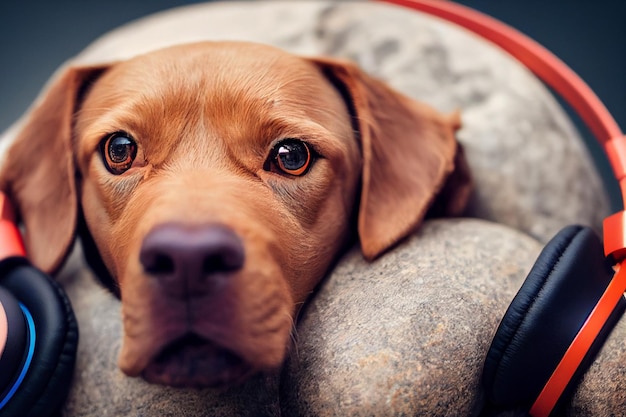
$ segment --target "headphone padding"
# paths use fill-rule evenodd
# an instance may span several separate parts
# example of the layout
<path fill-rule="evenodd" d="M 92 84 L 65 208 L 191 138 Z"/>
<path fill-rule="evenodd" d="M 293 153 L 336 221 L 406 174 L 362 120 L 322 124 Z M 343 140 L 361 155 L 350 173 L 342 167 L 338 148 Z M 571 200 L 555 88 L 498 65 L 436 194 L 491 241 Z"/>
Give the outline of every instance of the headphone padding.
<path fill-rule="evenodd" d="M 24 258 L 10 258 L 0 262 L 0 285 L 8 289 L 30 312 L 35 323 L 36 340 L 35 351 L 31 366 L 20 388 L 6 406 L 0 412 L 0 416 L 48 416 L 60 409 L 68 393 L 74 368 L 78 339 L 78 326 L 69 301 L 60 286 L 44 274 L 28 264 Z"/>
<path fill-rule="evenodd" d="M 483 383 L 489 401 L 499 407 L 510 408 L 530 408 L 613 277 L 613 272 L 604 257 L 602 242 L 590 228 L 579 226 L 569 226 L 557 234 L 543 250 L 524 283 L 512 302 L 500 324 L 486 358 L 483 374 Z M 587 367 L 603 343 L 596 342 L 585 361 Z M 613 317 L 600 336 L 606 337 L 618 318 Z M 624 303 L 622 299 L 618 310 L 623 311 Z M 584 365 L 579 367 L 578 374 L 582 373 Z"/>

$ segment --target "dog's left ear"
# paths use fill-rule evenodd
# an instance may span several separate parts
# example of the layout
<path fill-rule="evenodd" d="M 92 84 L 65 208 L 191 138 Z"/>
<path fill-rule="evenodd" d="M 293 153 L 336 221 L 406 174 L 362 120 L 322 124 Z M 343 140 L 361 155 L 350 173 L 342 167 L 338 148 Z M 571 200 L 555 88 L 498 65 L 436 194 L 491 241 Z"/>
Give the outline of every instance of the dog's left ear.
<path fill-rule="evenodd" d="M 441 214 L 458 215 L 464 210 L 470 193 L 470 177 L 462 151 L 454 136 L 455 131 L 461 126 L 458 114 L 444 115 L 424 104 L 415 101 L 392 89 L 382 82 L 369 76 L 352 63 L 327 59 L 312 60 L 342 93 L 353 116 L 353 122 L 360 138 L 363 161 L 362 184 L 358 223 L 358 231 L 362 252 L 366 258 L 372 259 L 378 256 L 415 230 L 429 211 Z"/>
<path fill-rule="evenodd" d="M 75 182 L 75 170 L 72 141 L 72 131 L 73 117 L 77 109 L 80 98 L 92 80 L 105 71 L 108 66 L 101 67 L 69 68 L 59 73 L 36 103 L 4 157 L 3 165 L 0 174 L 0 189 L 8 194 L 17 211 L 26 231 L 24 240 L 29 258 L 34 265 L 49 273 L 56 271 L 61 265 L 73 243 L 76 228 L 77 210 L 77 200 Z"/>

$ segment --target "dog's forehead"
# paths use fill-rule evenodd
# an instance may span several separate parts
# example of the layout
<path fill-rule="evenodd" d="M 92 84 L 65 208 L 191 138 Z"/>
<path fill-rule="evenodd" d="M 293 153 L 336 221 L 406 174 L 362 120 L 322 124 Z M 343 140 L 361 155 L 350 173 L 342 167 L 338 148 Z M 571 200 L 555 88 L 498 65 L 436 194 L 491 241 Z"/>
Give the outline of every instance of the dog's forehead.
<path fill-rule="evenodd" d="M 143 104 L 173 104 L 167 100 L 175 101 L 179 105 L 188 104 L 231 107 L 245 100 L 254 100 L 256 105 L 292 104 L 294 99 L 320 101 L 330 87 L 317 67 L 308 60 L 269 46 L 234 42 L 208 42 L 199 44 L 185 45 L 157 51 L 114 65 L 96 86 L 100 100 L 121 101 L 135 100 Z"/>
<path fill-rule="evenodd" d="M 77 124 L 79 131 L 85 131 L 85 124 L 98 124 L 99 134 L 122 130 L 133 132 L 145 137 L 179 137 L 194 130 L 212 131 L 216 136 L 231 136 L 235 129 L 242 138 L 248 134 L 257 134 L 269 125 L 279 125 L 281 120 L 306 121 L 319 124 L 336 131 L 345 127 L 347 111 L 343 99 L 314 63 L 308 60 L 269 46 L 231 42 L 210 42 L 175 47 L 150 53 L 115 65 L 96 82 L 85 99 Z"/>

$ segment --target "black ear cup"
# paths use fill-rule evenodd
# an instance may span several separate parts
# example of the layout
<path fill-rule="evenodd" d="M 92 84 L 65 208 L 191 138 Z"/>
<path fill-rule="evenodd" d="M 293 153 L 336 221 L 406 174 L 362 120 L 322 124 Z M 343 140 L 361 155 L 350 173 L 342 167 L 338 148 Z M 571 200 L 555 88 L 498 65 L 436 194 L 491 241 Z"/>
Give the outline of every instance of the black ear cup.
<path fill-rule="evenodd" d="M 543 250 L 524 283 L 508 309 L 495 335 L 484 365 L 483 383 L 487 400 L 496 408 L 529 410 L 613 277 L 613 271 L 606 262 L 601 241 L 593 231 L 586 227 L 570 226 L 558 233 Z M 624 310 L 626 304 L 623 297 L 568 386 L 569 390 L 573 389 L 578 379 L 588 367 Z"/>
<path fill-rule="evenodd" d="M 78 338 L 78 327 L 69 301 L 58 284 L 42 273 L 34 268 L 24 258 L 10 258 L 0 262 L 0 287 L 4 288 L 18 300 L 27 314 L 32 318 L 34 345 L 31 361 L 24 374 L 23 379 L 10 398 L 0 410 L 0 417 L 18 416 L 23 417 L 33 416 L 40 417 L 53 415 L 58 412 L 68 393 L 74 368 Z M 9 370 L 17 365 L 14 363 L 7 368 L 0 368 L 0 373 L 4 375 L 5 371 L 17 372 Z M 17 373 L 25 369 L 22 363 Z M 0 396 L 0 403 L 4 400 Z"/>

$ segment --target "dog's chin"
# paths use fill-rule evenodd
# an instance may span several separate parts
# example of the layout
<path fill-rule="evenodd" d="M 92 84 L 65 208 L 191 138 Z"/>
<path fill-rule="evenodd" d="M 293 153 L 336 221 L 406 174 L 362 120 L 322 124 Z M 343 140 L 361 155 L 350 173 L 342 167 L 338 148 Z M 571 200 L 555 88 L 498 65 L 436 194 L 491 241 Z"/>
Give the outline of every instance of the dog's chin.
<path fill-rule="evenodd" d="M 222 348 L 210 341 L 193 334 L 187 334 L 165 346 L 143 371 L 142 375 L 145 380 L 152 383 L 176 387 L 201 388 L 226 388 L 240 384 L 254 373 L 254 367 L 249 364 L 242 358 L 232 351 Z"/>

